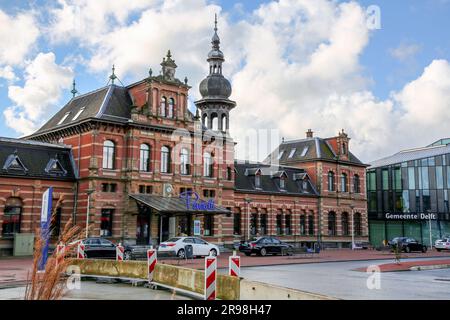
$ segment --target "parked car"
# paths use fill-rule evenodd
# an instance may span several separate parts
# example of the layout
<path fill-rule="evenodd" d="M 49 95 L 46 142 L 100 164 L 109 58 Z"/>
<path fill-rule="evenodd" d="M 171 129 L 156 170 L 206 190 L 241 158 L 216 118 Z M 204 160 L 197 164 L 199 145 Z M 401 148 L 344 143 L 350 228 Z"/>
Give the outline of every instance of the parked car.
<path fill-rule="evenodd" d="M 353 249 L 358 249 L 367 250 L 372 247 L 370 243 L 371 242 L 363 241 L 356 241 L 354 245 Z"/>
<path fill-rule="evenodd" d="M 113 259 L 117 258 L 116 257 L 116 244 L 115 244 L 109 240 L 99 237 L 91 237 L 80 240 L 85 246 L 84 253 L 85 251 L 85 257 L 88 258 Z"/>
<path fill-rule="evenodd" d="M 283 242 L 278 239 L 274 237 L 260 237 L 255 240 L 248 242 L 243 242 L 239 247 L 239 251 L 244 253 L 246 256 L 250 256 L 252 254 L 256 254 L 261 256 L 265 256 L 268 254 L 273 254 L 273 255 L 285 253 L 289 255 L 293 253 L 293 246 Z"/>
<path fill-rule="evenodd" d="M 397 237 L 388 242 L 391 251 L 394 251 L 397 247 L 397 246 L 403 251 L 407 253 L 414 251 L 420 251 L 424 253 L 427 251 L 427 246 L 420 243 L 416 240 L 412 238 L 404 237 Z"/>
<path fill-rule="evenodd" d="M 196 237 L 175 237 L 159 244 L 157 251 L 159 255 L 159 253 L 166 254 L 176 256 L 180 258 L 186 258 L 186 251 L 185 247 L 188 245 L 191 245 L 193 250 L 193 256 L 210 256 L 208 255 L 216 256 L 220 255 L 219 247 L 204 240 Z"/>
<path fill-rule="evenodd" d="M 448 237 L 446 238 L 440 239 L 435 241 L 435 247 L 438 252 L 442 251 L 443 250 L 450 250 L 450 237 Z"/>

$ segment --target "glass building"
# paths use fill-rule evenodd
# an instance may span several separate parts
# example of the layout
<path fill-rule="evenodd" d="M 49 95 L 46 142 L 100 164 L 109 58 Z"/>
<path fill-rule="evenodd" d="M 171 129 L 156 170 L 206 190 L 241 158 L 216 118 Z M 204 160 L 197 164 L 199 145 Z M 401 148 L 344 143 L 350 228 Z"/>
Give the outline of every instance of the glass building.
<path fill-rule="evenodd" d="M 450 139 L 442 139 L 426 147 L 402 151 L 389 157 L 378 160 L 372 163 L 367 172 L 367 191 L 369 218 L 369 232 L 370 242 L 375 246 L 381 246 L 384 240 L 390 240 L 395 237 L 400 236 L 412 237 L 425 244 L 430 246 L 430 238 L 433 243 L 437 239 L 450 234 L 450 218 L 449 207 L 450 185 Z"/>

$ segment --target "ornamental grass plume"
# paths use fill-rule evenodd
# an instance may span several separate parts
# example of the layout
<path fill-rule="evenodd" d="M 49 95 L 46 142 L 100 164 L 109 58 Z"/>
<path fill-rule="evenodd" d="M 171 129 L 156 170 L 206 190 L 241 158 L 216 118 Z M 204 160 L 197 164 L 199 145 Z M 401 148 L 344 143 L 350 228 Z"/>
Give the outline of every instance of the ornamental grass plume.
<path fill-rule="evenodd" d="M 39 266 L 42 259 L 42 250 L 45 244 L 46 238 L 47 240 L 54 230 L 49 229 L 47 234 L 41 234 L 40 229 L 37 229 L 37 237 L 35 242 L 32 269 L 27 278 L 27 283 L 24 300 L 57 300 L 63 297 L 67 288 L 66 283 L 67 277 L 65 273 L 68 268 L 71 264 L 69 257 L 76 250 L 78 243 L 83 234 L 83 228 L 72 224 L 72 219 L 69 219 L 59 237 L 58 243 L 65 244 L 65 249 L 60 252 L 54 251 L 48 258 L 45 269 L 42 273 L 38 271 Z M 56 220 L 56 211 L 62 201 L 61 197 L 52 213 L 52 226 Z"/>

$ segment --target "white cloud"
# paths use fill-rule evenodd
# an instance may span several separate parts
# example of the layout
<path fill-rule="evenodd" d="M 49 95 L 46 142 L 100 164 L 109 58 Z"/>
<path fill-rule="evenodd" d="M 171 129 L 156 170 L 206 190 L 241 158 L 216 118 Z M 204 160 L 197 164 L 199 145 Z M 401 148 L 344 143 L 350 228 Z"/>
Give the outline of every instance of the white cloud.
<path fill-rule="evenodd" d="M 0 78 L 3 78 L 9 81 L 13 81 L 17 80 L 17 78 L 12 67 L 10 65 L 6 65 L 8 66 L 2 67 L 0 65 Z"/>
<path fill-rule="evenodd" d="M 419 53 L 422 48 L 421 45 L 414 43 L 401 43 L 398 47 L 394 48 L 391 48 L 389 51 L 390 55 L 400 61 L 404 61 L 413 58 L 418 53 Z"/>
<path fill-rule="evenodd" d="M 70 87 L 73 76 L 73 72 L 70 68 L 61 66 L 56 63 L 54 53 L 39 53 L 34 60 L 28 63 L 25 70 L 25 82 L 23 86 L 9 86 L 8 91 L 8 97 L 15 104 L 4 111 L 4 113 L 7 125 L 22 134 L 30 134 L 40 126 L 47 118 L 55 104 L 59 102 L 62 90 Z"/>
<path fill-rule="evenodd" d="M 12 65 L 16 65 L 21 64 L 39 35 L 39 30 L 32 14 L 30 13 L 21 13 L 11 17 L 1 10 L 0 11 L 0 42 L 1 46 L 0 55 L 0 66 L 5 64 Z"/>

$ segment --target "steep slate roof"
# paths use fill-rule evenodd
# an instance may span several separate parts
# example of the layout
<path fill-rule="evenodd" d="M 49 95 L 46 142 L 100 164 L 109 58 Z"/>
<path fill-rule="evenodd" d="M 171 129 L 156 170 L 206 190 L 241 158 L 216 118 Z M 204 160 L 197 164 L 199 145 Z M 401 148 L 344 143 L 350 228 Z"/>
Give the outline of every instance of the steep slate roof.
<path fill-rule="evenodd" d="M 0 176 L 7 177 L 18 177 L 63 180 L 75 180 L 77 176 L 74 160 L 69 146 L 52 144 L 32 141 L 0 137 Z M 53 160 L 57 159 L 64 172 L 59 175 L 51 172 L 46 172 L 46 169 Z M 7 167 L 13 157 L 18 157 L 18 162 L 26 168 L 26 170 L 16 170 Z"/>
<path fill-rule="evenodd" d="M 87 119 L 94 118 L 126 123 L 130 119 L 132 102 L 128 92 L 127 88 L 114 85 L 110 85 L 73 98 L 61 109 L 45 124 L 34 134 L 40 133 L 79 123 Z M 83 107 L 84 109 L 74 121 L 73 119 Z M 63 122 L 59 123 L 68 112 L 69 114 Z"/>
<path fill-rule="evenodd" d="M 314 185 L 313 185 L 306 172 L 302 169 L 284 166 L 280 166 L 272 167 L 266 164 L 261 163 L 235 160 L 235 190 L 245 192 L 269 194 L 278 194 L 310 196 L 314 196 L 318 195 Z M 274 177 L 283 172 L 286 172 L 287 178 L 285 181 L 285 191 L 280 190 L 278 183 L 279 178 Z M 261 188 L 255 188 L 254 181 L 254 176 L 258 169 L 261 169 Z M 308 177 L 308 187 L 306 191 L 301 188 L 301 181 L 295 180 L 298 179 L 305 178 Z"/>
<path fill-rule="evenodd" d="M 303 162 L 314 160 L 332 161 L 334 162 L 338 160 L 338 158 L 328 142 L 324 139 L 317 137 L 312 138 L 308 138 L 283 142 L 278 146 L 279 153 L 275 154 L 276 150 L 273 151 L 264 161 L 264 163 L 269 163 L 271 158 L 278 159 L 278 154 L 283 152 L 283 156 L 278 160 L 280 164 L 285 164 Z M 356 156 L 349 152 L 349 160 L 347 161 L 341 159 L 340 162 L 347 162 L 356 165 L 365 166 Z M 295 149 L 295 152 L 292 158 L 288 157 L 293 149 Z"/>
<path fill-rule="evenodd" d="M 445 145 L 439 145 L 421 148 L 412 149 L 406 150 L 401 151 L 395 154 L 372 162 L 368 169 L 374 169 L 374 168 L 386 166 L 419 159 L 431 157 L 439 155 L 450 154 L 450 144 Z"/>

